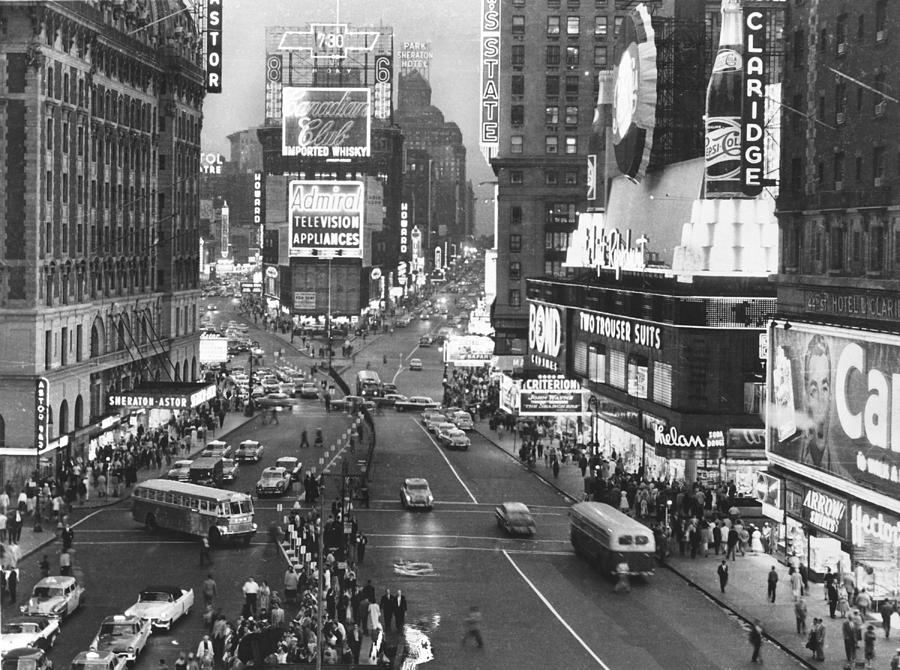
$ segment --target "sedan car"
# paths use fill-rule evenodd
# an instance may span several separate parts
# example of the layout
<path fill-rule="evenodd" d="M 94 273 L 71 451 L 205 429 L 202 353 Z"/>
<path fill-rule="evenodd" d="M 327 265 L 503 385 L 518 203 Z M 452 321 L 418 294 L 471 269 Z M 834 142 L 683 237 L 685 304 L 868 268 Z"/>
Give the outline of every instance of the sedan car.
<path fill-rule="evenodd" d="M 298 393 L 299 397 L 305 399 L 317 399 L 319 396 L 319 390 L 317 385 L 313 382 L 303 382 Z"/>
<path fill-rule="evenodd" d="M 469 412 L 462 410 L 454 411 L 448 418 L 461 430 L 468 431 L 474 430 L 474 423 L 471 415 Z"/>
<path fill-rule="evenodd" d="M 216 457 L 227 458 L 231 456 L 233 449 L 229 443 L 219 440 L 212 440 L 207 443 L 200 455 L 202 457 Z"/>
<path fill-rule="evenodd" d="M 397 385 L 394 383 L 388 382 L 384 382 L 381 386 L 382 394 L 398 394 L 399 392 Z"/>
<path fill-rule="evenodd" d="M 26 604 L 19 609 L 24 614 L 34 616 L 47 616 L 63 618 L 75 611 L 84 601 L 84 589 L 73 576 L 49 576 L 40 580 L 33 588 L 32 595 Z"/>
<path fill-rule="evenodd" d="M 303 470 L 303 465 L 298 458 L 288 456 L 279 458 L 276 460 L 275 467 L 280 467 L 285 469 L 290 474 L 292 481 L 299 481 Z"/>
<path fill-rule="evenodd" d="M 85 652 L 81 652 L 71 661 L 70 670 L 125 670 L 127 663 L 126 659 L 110 652 L 104 652 L 89 651 Z"/>
<path fill-rule="evenodd" d="M 189 481 L 189 473 L 190 467 L 193 461 L 188 459 L 182 459 L 174 462 L 173 466 L 167 473 L 165 477 L 167 479 L 185 482 Z"/>
<path fill-rule="evenodd" d="M 433 338 L 429 335 L 425 335 L 419 338 L 419 347 L 431 347 L 433 343 Z"/>
<path fill-rule="evenodd" d="M 431 423 L 431 428 L 429 428 L 429 432 L 430 432 L 437 436 L 441 432 L 457 428 L 453 423 L 444 419 L 439 421 L 435 421 Z"/>
<path fill-rule="evenodd" d="M 194 604 L 194 594 L 193 589 L 170 586 L 148 586 L 140 592 L 137 602 L 126 610 L 124 614 L 128 617 L 137 617 L 145 621 L 149 620 L 153 629 L 170 630 L 173 623 L 189 613 Z"/>
<path fill-rule="evenodd" d="M 2 670 L 52 670 L 53 664 L 46 651 L 35 647 L 20 647 L 11 649 L 3 656 L 2 665 Z"/>
<path fill-rule="evenodd" d="M 270 375 L 263 378 L 261 382 L 265 392 L 270 393 L 279 392 L 281 383 L 279 379 L 274 375 Z"/>
<path fill-rule="evenodd" d="M 418 358 L 411 358 L 408 365 L 410 371 L 421 371 L 423 368 L 422 360 Z"/>
<path fill-rule="evenodd" d="M 408 401 L 408 397 L 404 395 L 396 393 L 388 393 L 376 399 L 377 406 L 394 406 L 398 402 L 404 402 Z"/>
<path fill-rule="evenodd" d="M 43 616 L 21 616 L 5 619 L 0 630 L 0 656 L 4 656 L 12 649 L 23 647 L 32 647 L 47 650 L 54 645 L 59 634 L 60 628 L 59 619 Z"/>
<path fill-rule="evenodd" d="M 239 467 L 237 462 L 232 458 L 226 458 L 222 460 L 223 468 L 223 482 L 231 482 L 235 481 Z"/>
<path fill-rule="evenodd" d="M 399 401 L 395 402 L 394 406 L 397 411 L 416 411 L 432 409 L 437 409 L 441 404 L 426 396 L 413 396 L 403 402 Z"/>
<path fill-rule="evenodd" d="M 234 459 L 239 462 L 243 462 L 247 461 L 258 462 L 261 458 L 264 451 L 264 446 L 259 442 L 255 440 L 245 440 L 240 443 L 234 455 Z"/>
<path fill-rule="evenodd" d="M 292 485 L 292 480 L 291 473 L 283 467 L 268 467 L 263 470 L 259 480 L 256 486 L 257 493 L 260 497 L 266 495 L 274 495 L 279 496 L 288 492 Z"/>
<path fill-rule="evenodd" d="M 265 396 L 259 399 L 259 405 L 264 407 L 283 406 L 288 406 L 293 404 L 291 396 L 283 392 L 273 392 L 265 394 Z"/>
<path fill-rule="evenodd" d="M 495 515 L 497 520 L 498 526 L 504 529 L 510 534 L 527 535 L 534 535 L 536 528 L 534 520 L 528 508 L 525 504 L 517 502 L 506 502 L 495 508 Z"/>
<path fill-rule="evenodd" d="M 430 410 L 422 413 L 422 421 L 424 426 L 429 432 L 434 433 L 436 429 L 437 424 L 447 422 L 446 416 L 441 412 Z"/>
<path fill-rule="evenodd" d="M 112 652 L 125 658 L 133 664 L 145 647 L 151 631 L 151 622 L 135 616 L 121 615 L 113 615 L 104 618 L 97 634 L 91 643 L 90 650 L 101 652 Z"/>
<path fill-rule="evenodd" d="M 423 478 L 406 478 L 401 486 L 400 493 L 400 502 L 406 509 L 423 508 L 427 510 L 431 510 L 433 505 L 433 497 L 427 480 Z"/>
<path fill-rule="evenodd" d="M 447 448 L 468 450 L 471 442 L 468 436 L 461 429 L 454 427 L 447 429 L 439 429 L 437 433 L 437 437 L 440 443 Z"/>

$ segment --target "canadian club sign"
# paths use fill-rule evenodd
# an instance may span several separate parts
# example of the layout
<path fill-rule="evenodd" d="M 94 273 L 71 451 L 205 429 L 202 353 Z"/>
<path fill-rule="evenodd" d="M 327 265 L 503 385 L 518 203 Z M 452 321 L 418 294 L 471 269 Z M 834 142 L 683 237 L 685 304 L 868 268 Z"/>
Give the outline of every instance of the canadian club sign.
<path fill-rule="evenodd" d="M 528 345 L 530 360 L 534 365 L 553 371 L 560 371 L 559 360 L 563 340 L 561 310 L 557 307 L 531 302 L 529 306 L 529 341 Z"/>

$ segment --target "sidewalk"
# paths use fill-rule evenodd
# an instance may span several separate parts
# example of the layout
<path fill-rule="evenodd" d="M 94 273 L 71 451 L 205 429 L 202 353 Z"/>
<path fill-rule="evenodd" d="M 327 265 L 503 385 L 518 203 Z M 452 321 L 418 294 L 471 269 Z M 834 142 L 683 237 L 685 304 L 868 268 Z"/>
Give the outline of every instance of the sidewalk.
<path fill-rule="evenodd" d="M 813 617 L 822 618 L 826 629 L 824 662 L 813 661 L 811 652 L 805 648 L 807 636 L 797 634 L 793 603 L 790 593 L 788 569 L 773 556 L 749 553 L 729 562 L 729 580 L 724 594 L 720 592 L 717 569 L 722 557 L 712 554 L 694 559 L 679 557 L 676 551 L 663 565 L 720 605 L 747 623 L 759 619 L 770 641 L 809 667 L 843 670 L 846 664 L 840 617 L 830 618 L 823 585 L 811 583 L 805 598 L 807 606 L 807 631 L 811 627 Z M 532 472 L 575 502 L 583 500 L 583 479 L 579 468 L 570 461 L 561 465 L 558 478 L 554 478 L 549 467 L 540 459 Z M 870 613 L 867 623 L 873 624 L 877 634 L 875 668 L 887 668 L 893 655 L 900 647 L 900 615 L 894 614 L 892 625 L 895 639 L 884 639 L 880 615 Z M 501 434 L 488 428 L 486 421 L 476 421 L 475 431 L 519 462 L 513 438 L 507 430 Z M 767 574 L 774 564 L 779 575 L 776 604 L 767 600 Z M 858 667 L 863 668 L 863 645 L 860 641 L 857 656 Z"/>

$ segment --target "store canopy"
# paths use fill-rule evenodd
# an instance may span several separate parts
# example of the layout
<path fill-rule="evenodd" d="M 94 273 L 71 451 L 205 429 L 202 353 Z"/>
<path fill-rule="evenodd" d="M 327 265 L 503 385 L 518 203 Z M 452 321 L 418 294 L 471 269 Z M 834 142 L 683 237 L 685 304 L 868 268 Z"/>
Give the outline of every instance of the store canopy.
<path fill-rule="evenodd" d="M 199 406 L 216 396 L 216 385 L 204 383 L 174 382 L 147 382 L 137 386 L 132 390 L 119 393 L 113 393 L 108 396 L 108 403 L 110 407 L 124 407 L 158 409 L 191 409 Z"/>

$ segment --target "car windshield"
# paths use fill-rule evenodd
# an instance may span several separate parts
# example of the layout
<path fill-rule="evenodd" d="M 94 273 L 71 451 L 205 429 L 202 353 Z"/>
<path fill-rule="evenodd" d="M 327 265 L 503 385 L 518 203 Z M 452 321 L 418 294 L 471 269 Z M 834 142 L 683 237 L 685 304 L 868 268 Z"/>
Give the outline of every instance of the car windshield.
<path fill-rule="evenodd" d="M 134 623 L 103 623 L 101 627 L 99 635 L 102 637 L 121 637 L 133 635 L 136 631 Z"/>
<path fill-rule="evenodd" d="M 230 458 L 226 458 L 228 459 L 223 459 L 222 464 L 223 462 L 223 467 L 230 467 L 234 466 L 234 460 Z"/>
<path fill-rule="evenodd" d="M 83 661 L 79 661 L 71 663 L 71 670 L 108 670 L 110 664 L 106 661 L 98 660 L 87 660 Z"/>
<path fill-rule="evenodd" d="M 37 624 L 30 622 L 15 622 L 2 625 L 2 633 L 7 635 L 12 634 L 35 633 L 39 632 L 39 627 Z"/>
<path fill-rule="evenodd" d="M 139 601 L 142 602 L 170 602 L 174 600 L 171 594 L 165 592 L 145 591 L 140 594 Z"/>
<path fill-rule="evenodd" d="M 34 588 L 33 597 L 39 600 L 47 600 L 53 598 L 61 597 L 64 591 L 60 588 L 44 586 L 39 586 Z"/>
<path fill-rule="evenodd" d="M 2 670 L 37 670 L 37 663 L 35 659 L 29 658 L 14 658 L 12 659 L 4 659 L 2 663 Z"/>
<path fill-rule="evenodd" d="M 414 482 L 407 484 L 407 488 L 412 491 L 421 491 L 423 492 L 428 490 L 428 485 L 425 483 Z"/>

